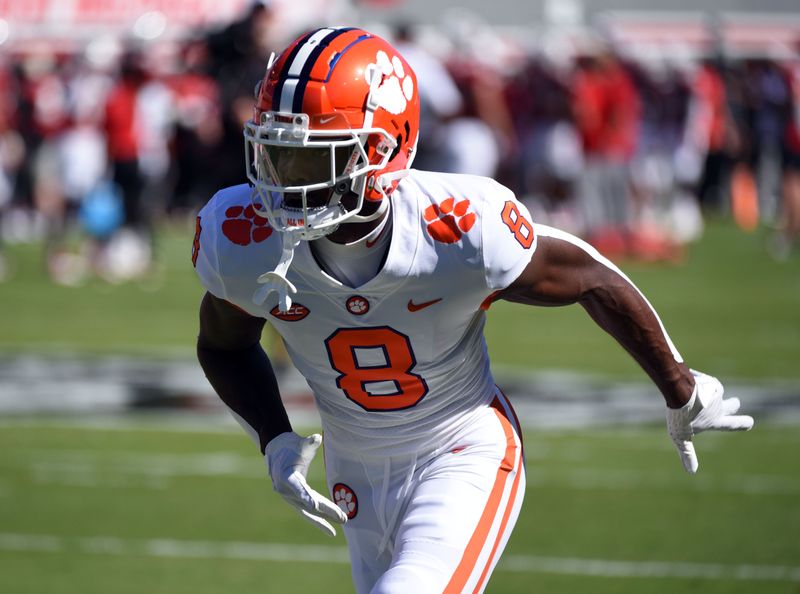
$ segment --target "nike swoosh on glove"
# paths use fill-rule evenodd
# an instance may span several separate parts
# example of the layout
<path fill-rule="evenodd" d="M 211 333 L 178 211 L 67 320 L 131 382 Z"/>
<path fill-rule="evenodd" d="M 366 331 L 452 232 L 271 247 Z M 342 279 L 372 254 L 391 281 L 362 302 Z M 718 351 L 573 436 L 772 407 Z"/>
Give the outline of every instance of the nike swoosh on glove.
<path fill-rule="evenodd" d="M 274 489 L 282 498 L 295 508 L 309 521 L 328 535 L 335 536 L 336 531 L 329 521 L 344 524 L 347 520 L 347 516 L 337 505 L 310 487 L 306 479 L 309 466 L 322 442 L 322 435 L 314 434 L 304 438 L 293 432 L 285 432 L 272 439 L 265 448 L 265 458 Z"/>
<path fill-rule="evenodd" d="M 696 382 L 694 390 L 688 403 L 679 409 L 667 409 L 667 427 L 670 436 L 677 448 L 682 462 L 687 472 L 694 474 L 699 466 L 692 439 L 695 434 L 708 430 L 735 431 L 746 431 L 752 428 L 754 421 L 751 416 L 734 414 L 739 410 L 741 402 L 738 398 L 723 399 L 724 389 L 718 379 L 691 369 Z"/>

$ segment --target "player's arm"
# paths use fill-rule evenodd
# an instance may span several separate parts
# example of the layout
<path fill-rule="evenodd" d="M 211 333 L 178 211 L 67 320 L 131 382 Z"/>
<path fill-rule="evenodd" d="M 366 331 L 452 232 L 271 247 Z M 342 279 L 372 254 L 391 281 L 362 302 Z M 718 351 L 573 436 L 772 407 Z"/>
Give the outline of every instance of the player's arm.
<path fill-rule="evenodd" d="M 600 327 L 610 334 L 631 354 L 657 385 L 670 408 L 679 408 L 688 402 L 694 387 L 693 376 L 676 351 L 653 309 L 633 284 L 612 264 L 606 260 L 597 258 L 598 254 L 587 244 L 565 233 L 559 233 L 560 237 L 548 236 L 548 228 L 541 225 L 533 225 L 539 239 L 535 254 L 520 276 L 498 296 L 505 300 L 542 306 L 559 306 L 579 303 Z"/>
<path fill-rule="evenodd" d="M 268 358 L 259 343 L 265 320 L 251 316 L 226 301 L 206 293 L 200 306 L 200 330 L 197 342 L 197 356 L 207 378 L 219 396 L 255 433 L 268 466 L 274 489 L 308 520 L 328 534 L 335 535 L 335 530 L 327 520 L 342 523 L 346 521 L 346 515 L 333 503 L 310 487 L 306 480 L 307 471 L 317 449 L 321 444 L 321 436 L 317 434 L 305 438 L 294 433 L 281 399 L 277 380 Z"/>
<path fill-rule="evenodd" d="M 634 358 L 652 379 L 662 393 L 668 407 L 668 423 L 671 436 L 677 447 L 687 470 L 694 473 L 697 463 L 691 440 L 692 434 L 707 429 L 740 430 L 752 427 L 752 417 L 733 416 L 739 406 L 738 399 L 722 400 L 722 387 L 716 379 L 690 370 L 684 363 L 651 305 L 630 280 L 612 263 L 583 241 L 567 233 L 541 225 L 533 225 L 539 241 L 535 254 L 518 278 L 500 294 L 499 298 L 510 301 L 545 306 L 556 306 L 579 303 L 599 326 L 614 337 Z"/>
<path fill-rule="evenodd" d="M 197 343 L 197 356 L 206 376 L 220 398 L 256 432 L 262 453 L 270 441 L 280 434 L 292 430 L 287 414 L 281 400 L 277 381 L 269 359 L 260 344 L 260 339 L 265 320 L 251 316 L 228 302 L 206 293 L 200 305 L 200 328 Z"/>

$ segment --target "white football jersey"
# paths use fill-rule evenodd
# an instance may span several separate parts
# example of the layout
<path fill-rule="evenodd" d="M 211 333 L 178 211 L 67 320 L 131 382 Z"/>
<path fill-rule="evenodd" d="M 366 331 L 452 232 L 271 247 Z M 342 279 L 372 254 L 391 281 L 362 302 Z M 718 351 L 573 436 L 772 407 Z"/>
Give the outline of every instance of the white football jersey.
<path fill-rule="evenodd" d="M 494 386 L 483 331 L 486 309 L 495 293 L 511 284 L 529 263 L 537 243 L 528 211 L 510 190 L 488 178 L 412 170 L 391 195 L 392 237 L 384 265 L 375 277 L 359 287 L 348 287 L 321 270 L 306 241 L 299 244 L 286 277 L 297 289 L 290 311 L 280 313 L 275 292 L 260 306 L 252 301 L 260 274 L 274 269 L 280 258 L 282 237 L 252 210 L 250 186 L 240 185 L 219 191 L 199 214 L 193 258 L 199 276 L 206 290 L 251 314 L 268 320 L 282 336 L 293 362 L 312 388 L 328 440 L 379 455 L 414 451 L 422 440 L 428 444 L 469 420 L 471 414 L 494 397 Z"/>

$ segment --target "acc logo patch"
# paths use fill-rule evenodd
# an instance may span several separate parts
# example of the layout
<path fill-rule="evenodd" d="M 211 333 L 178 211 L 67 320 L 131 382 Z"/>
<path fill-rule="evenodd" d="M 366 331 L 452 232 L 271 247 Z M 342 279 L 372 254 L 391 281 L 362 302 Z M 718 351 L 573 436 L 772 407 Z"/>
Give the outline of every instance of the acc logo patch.
<path fill-rule="evenodd" d="M 302 320 L 310 314 L 310 310 L 302 304 L 294 302 L 287 311 L 281 311 L 277 305 L 269 313 L 274 317 L 283 321 L 290 322 L 294 322 Z"/>
<path fill-rule="evenodd" d="M 196 220 L 195 233 L 192 246 L 192 263 L 195 268 L 199 254 L 200 248 L 200 235 L 202 230 L 201 221 L 201 217 L 197 215 Z"/>
<path fill-rule="evenodd" d="M 266 218 L 259 215 L 255 212 L 254 206 L 249 204 L 246 208 L 242 206 L 231 206 L 225 212 L 226 219 L 222 224 L 222 231 L 226 238 L 236 245 L 246 246 L 253 242 L 258 243 L 262 242 L 269 238 L 273 231 Z"/>
<path fill-rule="evenodd" d="M 427 231 L 434 240 L 445 243 L 455 243 L 459 241 L 464 233 L 468 232 L 474 225 L 477 218 L 475 213 L 469 211 L 470 202 L 467 198 L 455 203 L 454 197 L 449 197 L 439 204 L 433 202 L 424 212 L 424 219 L 428 222 Z"/>
<path fill-rule="evenodd" d="M 370 306 L 367 299 L 358 295 L 354 295 L 347 299 L 346 303 L 346 307 L 349 312 L 355 315 L 365 315 L 369 310 Z"/>
<path fill-rule="evenodd" d="M 347 516 L 351 520 L 358 514 L 358 501 L 355 493 L 350 487 L 342 483 L 336 483 L 333 487 L 333 500 Z"/>

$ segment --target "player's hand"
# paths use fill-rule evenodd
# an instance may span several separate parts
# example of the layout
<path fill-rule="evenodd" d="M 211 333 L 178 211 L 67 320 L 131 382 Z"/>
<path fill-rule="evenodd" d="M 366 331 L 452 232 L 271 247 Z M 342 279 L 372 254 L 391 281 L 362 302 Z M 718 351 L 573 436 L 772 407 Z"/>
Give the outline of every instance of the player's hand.
<path fill-rule="evenodd" d="M 693 475 L 698 469 L 698 462 L 692 440 L 693 435 L 707 430 L 744 431 L 751 429 L 754 423 L 753 417 L 745 415 L 735 415 L 741 406 L 738 398 L 723 399 L 724 388 L 717 378 L 692 370 L 696 382 L 693 393 L 688 403 L 679 409 L 667 409 L 667 425 L 670 437 L 676 446 L 685 469 Z"/>
<path fill-rule="evenodd" d="M 265 457 L 274 490 L 301 513 L 309 521 L 331 537 L 337 533 L 329 521 L 344 524 L 348 518 L 337 505 L 310 487 L 306 480 L 309 465 L 322 442 L 322 435 L 314 434 L 304 438 L 293 432 L 285 432 L 272 439 L 265 448 Z"/>

